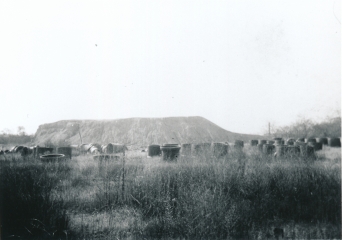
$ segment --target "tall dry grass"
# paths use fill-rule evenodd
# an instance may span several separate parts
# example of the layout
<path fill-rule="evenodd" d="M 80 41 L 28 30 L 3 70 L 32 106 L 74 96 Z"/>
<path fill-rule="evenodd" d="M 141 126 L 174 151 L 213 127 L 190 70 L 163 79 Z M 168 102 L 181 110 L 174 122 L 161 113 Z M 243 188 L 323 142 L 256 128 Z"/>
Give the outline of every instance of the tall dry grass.
<path fill-rule="evenodd" d="M 282 227 L 285 231 L 285 237 L 298 239 L 307 238 L 340 238 L 341 228 L 341 176 L 340 169 L 341 155 L 336 152 L 332 155 L 331 148 L 320 154 L 317 160 L 304 160 L 296 157 L 280 158 L 274 159 L 270 156 L 265 156 L 247 146 L 243 152 L 231 150 L 228 156 L 218 159 L 208 155 L 193 157 L 183 157 L 176 162 L 165 162 L 158 158 L 147 159 L 141 152 L 128 153 L 125 159 L 98 161 L 89 156 L 80 156 L 65 164 L 46 165 L 38 164 L 43 169 L 41 174 L 45 173 L 47 184 L 49 179 L 56 184 L 49 187 L 49 199 L 60 202 L 57 208 L 65 214 L 68 224 L 64 226 L 69 238 L 82 239 L 144 238 L 177 238 L 206 239 L 237 238 L 266 239 L 274 227 Z M 22 163 L 12 163 L 13 170 L 16 167 L 20 168 Z"/>
<path fill-rule="evenodd" d="M 1 223 L 2 227 L 1 238 L 42 239 L 57 239 L 67 237 L 69 225 L 69 218 L 64 207 L 63 200 L 58 196 L 53 196 L 53 189 L 57 188 L 60 181 L 67 176 L 70 169 L 67 165 L 55 164 L 45 164 L 29 159 L 24 160 L 18 157 L 13 156 L 4 160 L 0 161 L 0 191 Z"/>

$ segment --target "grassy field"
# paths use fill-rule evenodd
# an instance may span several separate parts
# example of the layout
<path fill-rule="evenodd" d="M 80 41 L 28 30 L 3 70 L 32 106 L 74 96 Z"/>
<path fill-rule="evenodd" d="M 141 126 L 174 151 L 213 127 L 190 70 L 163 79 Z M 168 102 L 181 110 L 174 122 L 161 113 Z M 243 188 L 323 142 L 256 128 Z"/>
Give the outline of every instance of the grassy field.
<path fill-rule="evenodd" d="M 261 239 L 272 238 L 274 228 L 282 228 L 286 239 L 341 239 L 341 149 L 325 147 L 322 151 L 317 152 L 317 159 L 283 158 L 274 158 L 260 154 L 256 149 L 246 146 L 243 152 L 235 152 L 231 149 L 228 156 L 218 159 L 211 156 L 183 157 L 176 162 L 165 162 L 158 157 L 146 159 L 146 154 L 138 151 L 128 151 L 125 158 L 104 161 L 94 160 L 90 155 L 74 157 L 71 161 L 59 163 L 42 163 L 38 160 L 30 159 L 23 160 L 17 156 L 6 160 L 1 157 L 1 205 L 2 237 L 18 237 L 25 239 L 148 239 L 156 238 L 173 239 Z"/>

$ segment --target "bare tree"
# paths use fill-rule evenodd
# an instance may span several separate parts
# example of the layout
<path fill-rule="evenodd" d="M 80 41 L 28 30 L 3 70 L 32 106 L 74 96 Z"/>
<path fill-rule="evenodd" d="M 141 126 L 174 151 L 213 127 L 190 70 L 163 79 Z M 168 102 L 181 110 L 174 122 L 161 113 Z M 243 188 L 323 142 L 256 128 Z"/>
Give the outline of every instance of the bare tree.
<path fill-rule="evenodd" d="M 296 122 L 292 124 L 287 126 L 277 127 L 271 124 L 271 136 L 274 136 L 288 138 L 299 138 L 322 137 L 341 137 L 341 116 L 335 116 L 329 117 L 323 122 L 317 123 L 305 117 L 300 116 Z M 265 135 L 268 135 L 268 130 L 264 129 Z"/>
<path fill-rule="evenodd" d="M 21 136 L 25 136 L 26 135 L 25 128 L 22 126 L 18 126 L 17 131 L 18 135 Z"/>
<path fill-rule="evenodd" d="M 6 128 L 2 130 L 1 133 L 5 135 L 9 135 L 13 133 L 12 132 L 10 129 Z"/>

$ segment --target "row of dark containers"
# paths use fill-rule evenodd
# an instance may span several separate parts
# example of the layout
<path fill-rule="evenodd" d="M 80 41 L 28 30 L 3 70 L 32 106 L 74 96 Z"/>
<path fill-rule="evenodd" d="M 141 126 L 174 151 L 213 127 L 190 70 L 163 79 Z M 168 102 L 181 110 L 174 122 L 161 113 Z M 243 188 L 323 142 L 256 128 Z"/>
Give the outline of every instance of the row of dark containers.
<path fill-rule="evenodd" d="M 280 144 L 276 143 L 270 143 L 270 141 L 266 141 L 269 143 L 261 143 L 256 145 L 260 152 L 266 155 L 270 155 L 274 154 L 276 157 L 285 155 L 290 156 L 292 156 L 313 157 L 315 155 L 315 151 L 323 149 L 322 148 L 322 144 L 317 144 L 313 142 L 307 142 L 309 143 L 301 142 L 296 142 L 288 144 L 283 144 L 281 141 Z"/>
<path fill-rule="evenodd" d="M 62 154 L 70 158 L 72 157 L 72 147 L 57 147 L 59 148 L 46 147 L 32 146 L 34 147 L 19 146 L 15 146 L 8 150 L 0 150 L 0 155 L 11 154 L 19 154 L 22 156 L 29 156 L 31 155 L 35 157 L 38 157 L 45 154 L 49 154 L 53 153 Z"/>
<path fill-rule="evenodd" d="M 76 145 L 72 145 L 69 147 L 62 147 L 56 148 L 33 146 L 35 147 L 17 146 L 14 147 L 9 150 L 1 151 L 0 154 L 10 154 L 14 153 L 21 154 L 21 156 L 32 156 L 36 158 L 41 158 L 42 160 L 46 158 L 60 158 L 61 155 L 65 155 L 61 157 L 66 157 L 71 159 L 73 151 L 77 154 L 91 154 L 95 156 L 95 157 L 102 154 L 109 154 L 124 153 L 127 149 L 126 145 L 114 143 L 109 143 L 105 145 L 101 145 L 96 143 L 91 143 L 89 144 Z M 211 152 L 218 157 L 226 155 L 228 152 L 229 143 L 202 143 L 198 144 L 184 144 L 180 145 L 176 144 L 152 145 L 148 146 L 148 156 L 150 157 L 162 155 L 164 160 L 170 160 L 178 158 L 180 154 L 180 149 L 182 149 L 181 153 L 184 155 L 195 155 L 206 154 Z"/>
<path fill-rule="evenodd" d="M 34 146 L 35 147 L 16 146 L 8 150 L 0 150 L 0 154 L 20 153 L 23 156 L 31 155 L 38 157 L 41 155 L 50 153 L 63 154 L 71 159 L 73 150 L 82 153 L 90 153 L 96 155 L 101 153 L 106 154 L 124 153 L 127 148 L 125 145 L 116 143 L 109 143 L 105 145 L 101 145 L 96 143 L 89 143 L 91 144 L 73 145 L 69 147 L 64 147 L 54 148 Z M 280 138 L 273 138 L 273 140 L 250 140 L 250 146 L 258 146 L 259 150 L 265 153 L 271 153 L 278 149 L 276 152 L 280 155 L 284 152 L 292 152 L 298 152 L 301 145 L 303 149 L 310 149 L 304 151 L 310 151 L 312 146 L 315 150 L 321 150 L 323 145 L 328 145 L 332 147 L 340 147 L 341 143 L 340 138 L 300 138 L 296 139 L 290 138 L 286 140 Z M 210 153 L 217 157 L 227 155 L 229 146 L 227 142 L 224 143 L 203 143 L 193 144 L 187 143 L 179 145 L 179 144 L 149 145 L 147 150 L 149 158 L 150 157 L 162 155 L 164 160 L 177 158 L 181 154 L 185 156 L 206 154 Z M 234 149 L 240 149 L 244 147 L 244 142 L 240 140 L 236 140 L 234 144 Z M 297 146 L 297 148 L 292 148 L 289 146 Z"/>
<path fill-rule="evenodd" d="M 102 153 L 107 154 L 124 153 L 127 148 L 125 145 L 113 143 L 109 143 L 105 145 L 100 145 L 96 143 L 92 143 L 88 144 L 83 144 L 79 146 L 77 145 L 72 145 L 69 147 L 57 147 L 59 148 L 46 147 L 32 146 L 34 147 L 19 146 L 15 146 L 8 150 L 0 150 L 0 155 L 17 153 L 22 155 L 20 156 L 31 156 L 38 157 L 42 155 L 55 153 L 56 154 L 63 154 L 71 159 L 73 151 L 79 154 L 84 154 L 88 153 L 93 154 L 100 154 Z"/>
<path fill-rule="evenodd" d="M 126 146 L 124 144 L 116 143 L 110 143 L 102 145 L 101 145 L 97 143 L 91 143 L 87 144 L 83 144 L 79 146 L 74 145 L 75 149 L 77 146 L 81 154 L 89 153 L 94 155 L 99 154 L 110 154 L 121 153 L 125 153 L 126 150 L 128 150 Z"/>
<path fill-rule="evenodd" d="M 286 140 L 279 138 L 275 138 L 272 140 L 251 140 L 250 143 L 251 146 L 257 146 L 260 152 L 267 154 L 275 154 L 275 156 L 291 155 L 296 156 L 300 155 L 304 157 L 309 157 L 314 156 L 315 151 L 322 150 L 324 145 L 328 145 L 332 147 L 341 147 L 341 143 L 340 138 L 300 138 L 296 139 L 290 138 Z"/>
<path fill-rule="evenodd" d="M 147 157 L 162 156 L 163 160 L 172 160 L 177 158 L 182 155 L 183 156 L 193 156 L 208 155 L 212 155 L 218 157 L 224 156 L 228 154 L 229 144 L 226 142 L 219 142 L 217 143 L 199 143 L 195 144 L 185 143 L 180 145 L 178 144 L 168 144 L 158 145 L 154 144 L 147 147 Z"/>
<path fill-rule="evenodd" d="M 281 156 L 285 154 L 292 154 L 306 156 L 311 156 L 316 150 L 321 150 L 323 145 L 328 145 L 332 147 L 340 147 L 341 145 L 340 138 L 301 138 L 295 139 L 291 138 L 287 139 L 277 138 L 273 138 L 273 140 L 250 140 L 250 146 L 258 146 L 260 151 L 266 154 L 271 154 L 276 153 L 276 156 Z M 156 144 L 148 146 L 147 151 L 147 156 L 150 157 L 163 155 L 162 156 L 164 160 L 170 159 L 174 159 L 181 155 L 186 156 L 207 154 L 211 154 L 217 157 L 222 157 L 228 153 L 229 146 L 227 142 L 223 143 L 205 143 L 193 144 L 187 143 L 179 145 L 177 144 L 165 144 L 161 146 Z M 244 141 L 239 140 L 235 140 L 233 147 L 237 150 L 241 150 L 244 146 Z"/>
<path fill-rule="evenodd" d="M 327 145 L 331 147 L 341 147 L 341 139 L 339 138 L 301 138 L 295 139 L 291 138 L 285 139 L 287 140 L 280 138 L 273 138 L 273 140 L 250 140 L 250 145 L 253 146 L 257 146 L 258 144 L 262 144 L 283 145 L 304 145 L 301 143 L 305 143 L 314 147 L 315 147 L 315 150 L 321 150 L 323 146 L 323 145 Z"/>

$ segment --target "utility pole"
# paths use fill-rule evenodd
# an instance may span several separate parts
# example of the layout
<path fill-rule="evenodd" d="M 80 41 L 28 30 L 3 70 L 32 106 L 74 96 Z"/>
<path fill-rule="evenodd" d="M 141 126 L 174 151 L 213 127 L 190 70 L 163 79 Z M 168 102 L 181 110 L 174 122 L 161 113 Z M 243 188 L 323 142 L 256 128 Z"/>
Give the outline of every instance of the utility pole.
<path fill-rule="evenodd" d="M 269 121 L 268 125 L 269 133 L 269 138 L 271 136 L 270 123 Z"/>

